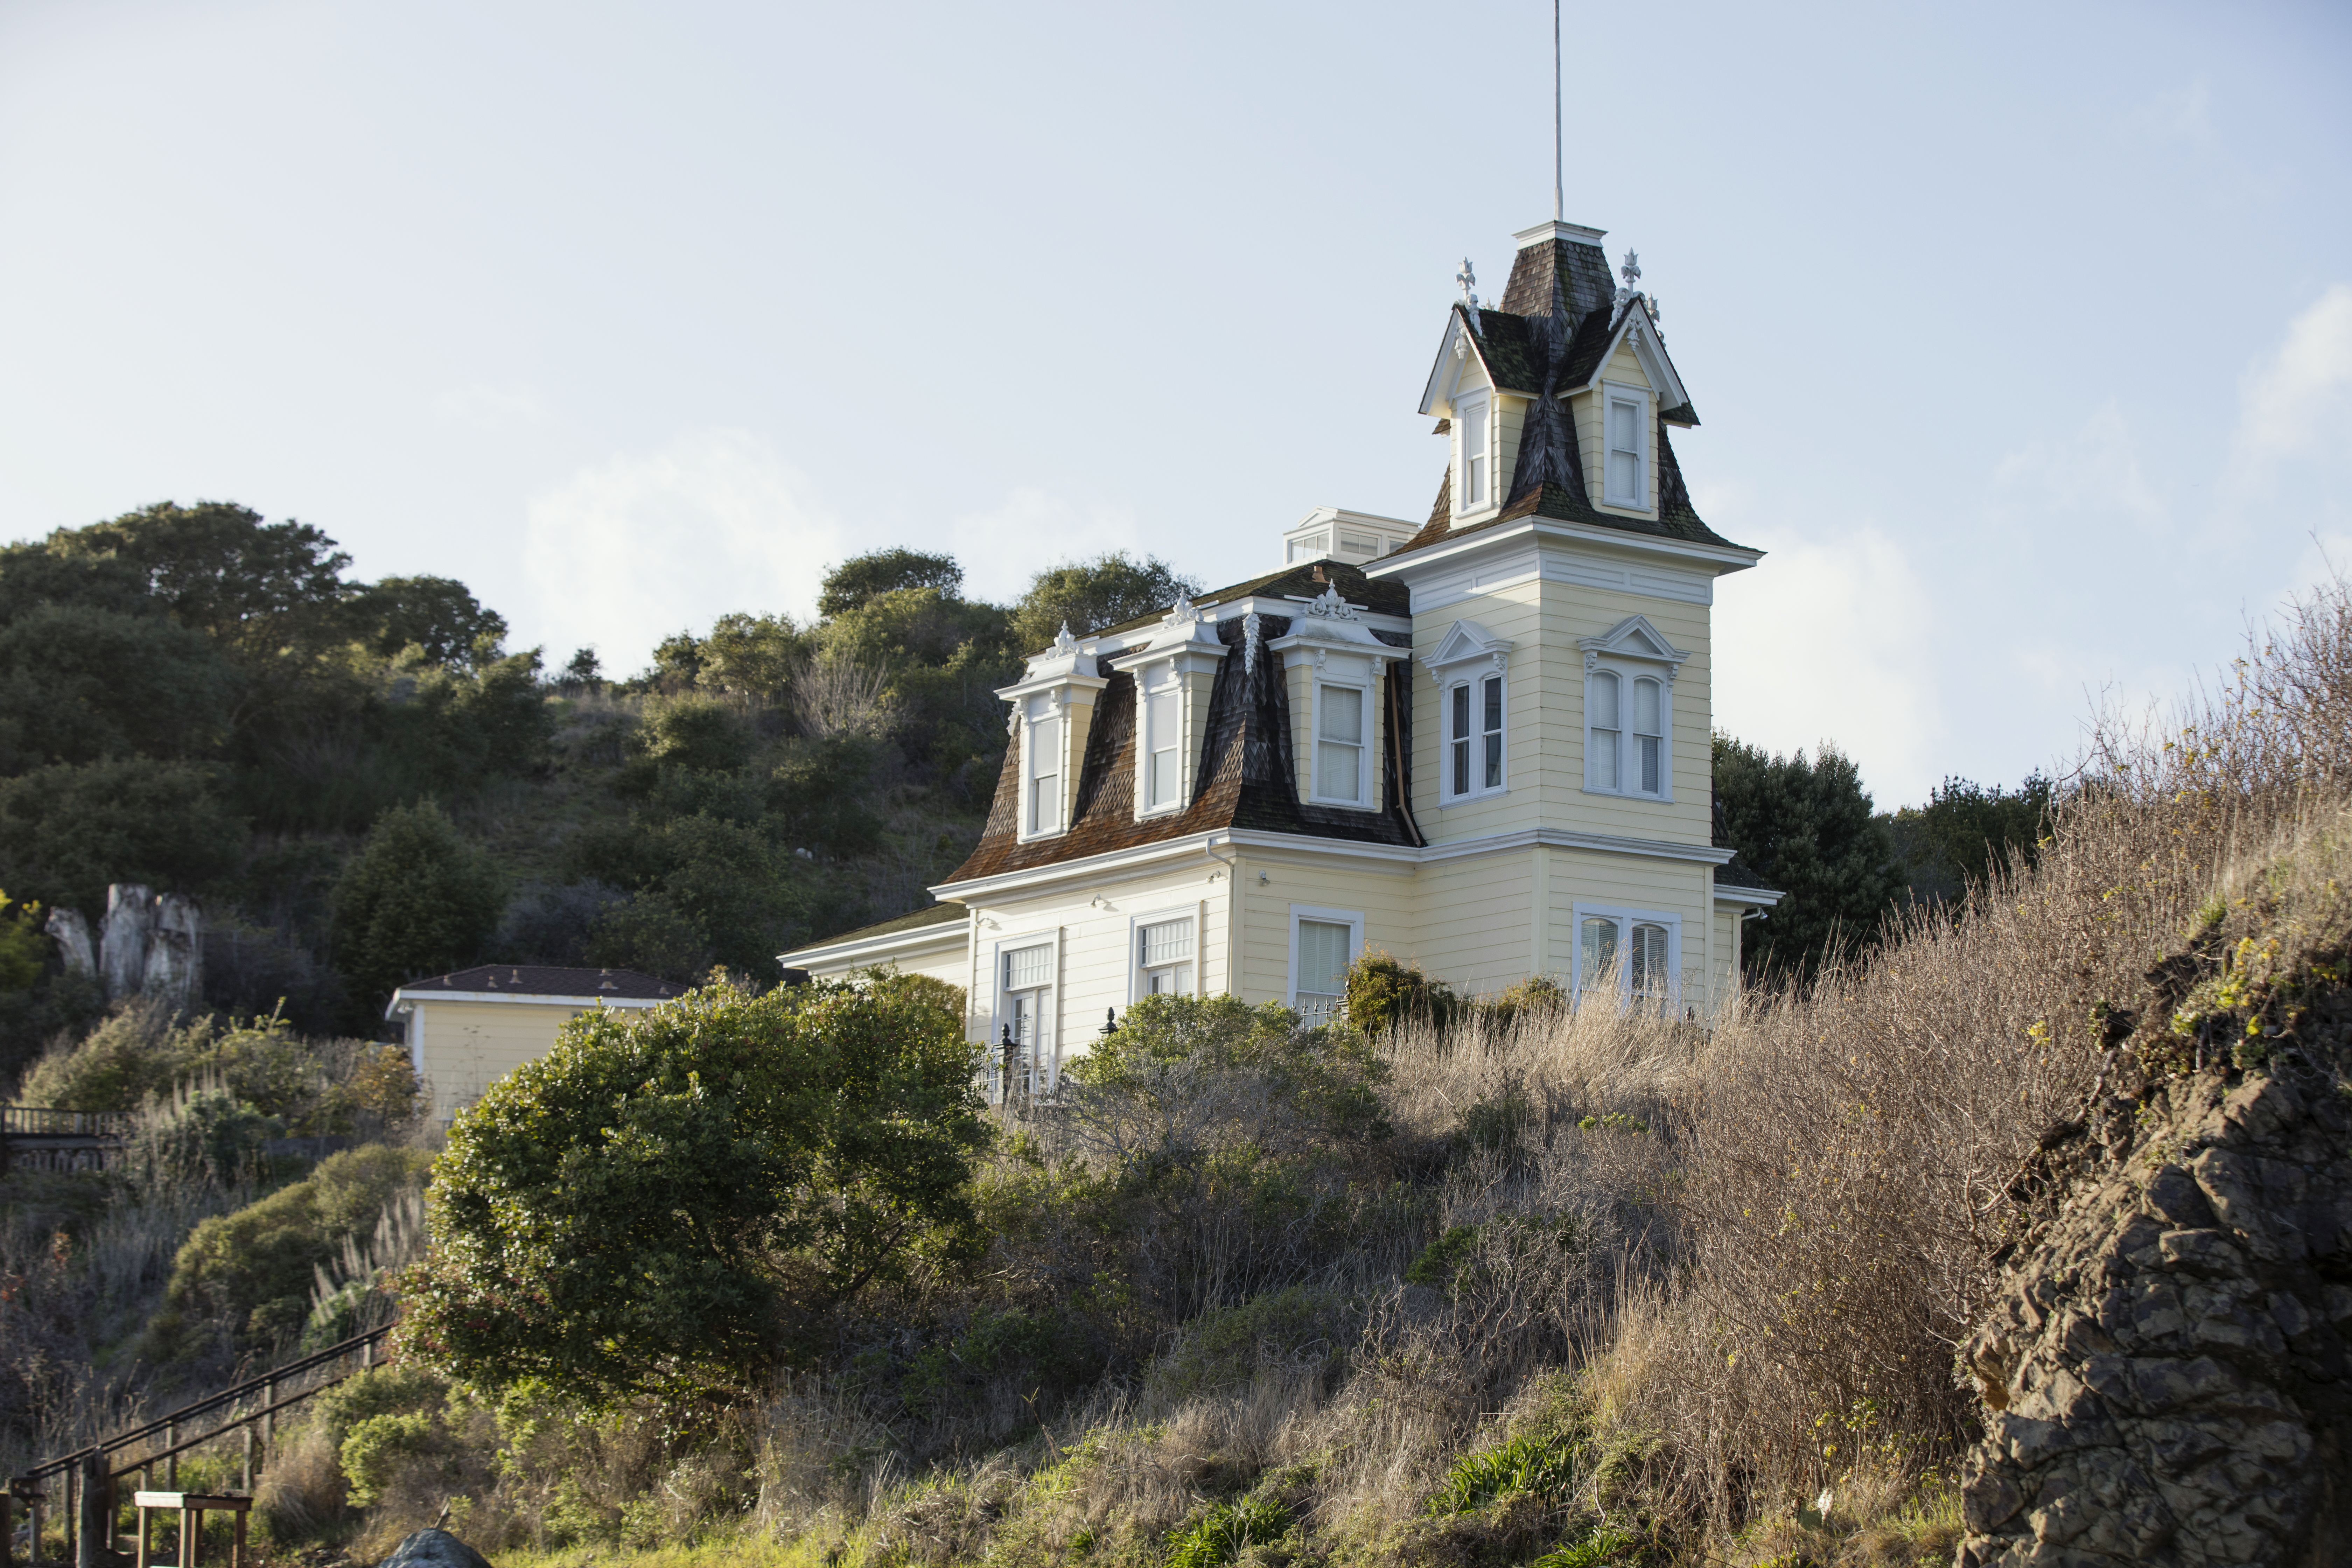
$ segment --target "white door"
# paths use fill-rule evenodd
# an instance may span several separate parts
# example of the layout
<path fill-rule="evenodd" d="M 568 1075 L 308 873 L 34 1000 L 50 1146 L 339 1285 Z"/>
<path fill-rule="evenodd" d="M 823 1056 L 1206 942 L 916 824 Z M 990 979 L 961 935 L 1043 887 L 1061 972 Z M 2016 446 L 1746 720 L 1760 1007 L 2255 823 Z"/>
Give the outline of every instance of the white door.
<path fill-rule="evenodd" d="M 1048 942 L 1003 954 L 1000 993 L 1000 1034 L 991 1068 L 994 1097 L 1001 1100 L 1017 1093 L 1047 1094 L 1052 1090 L 1057 1065 L 1052 1036 L 1052 945 Z"/>

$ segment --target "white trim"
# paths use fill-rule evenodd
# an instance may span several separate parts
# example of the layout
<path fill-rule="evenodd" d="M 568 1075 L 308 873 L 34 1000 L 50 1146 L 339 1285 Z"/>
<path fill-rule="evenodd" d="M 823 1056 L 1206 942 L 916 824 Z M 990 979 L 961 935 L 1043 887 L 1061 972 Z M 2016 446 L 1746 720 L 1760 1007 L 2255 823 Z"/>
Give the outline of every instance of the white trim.
<path fill-rule="evenodd" d="M 1192 968 L 1193 980 L 1192 995 L 1205 995 L 1202 970 L 1205 954 L 1203 904 L 1198 900 L 1130 915 L 1127 941 L 1128 1003 L 1130 1006 L 1145 994 L 1140 991 L 1143 970 L 1139 952 L 1140 931 L 1146 926 L 1182 918 L 1193 923 Z"/>
<path fill-rule="evenodd" d="M 1221 829 L 969 880 L 937 884 L 926 889 L 937 897 L 976 906 L 998 894 L 1037 892 L 1058 882 L 1086 880 L 1161 861 L 1207 855 L 1210 848 L 1223 847 L 1287 851 L 1327 860 L 1354 860 L 1409 876 L 1413 867 L 1535 847 L 1583 849 L 1643 858 L 1721 866 L 1736 853 L 1729 848 L 1541 827 L 1530 828 L 1417 847 L 1244 829 Z"/>
<path fill-rule="evenodd" d="M 933 946 L 944 948 L 964 944 L 969 940 L 970 911 L 953 921 L 843 941 L 815 944 L 777 954 L 778 963 L 789 967 L 808 968 L 816 963 L 831 964 L 919 951 Z"/>
<path fill-rule="evenodd" d="M 1516 542 L 1555 540 L 1599 545 L 1631 553 L 1660 555 L 1716 564 L 1718 574 L 1752 568 L 1767 552 L 1740 546 L 1716 546 L 1555 519 L 1528 517 L 1482 529 L 1459 539 L 1446 539 L 1374 562 L 1361 569 L 1378 581 L 1394 577 L 1411 583 L 1411 573 L 1463 556 L 1498 553 Z"/>
<path fill-rule="evenodd" d="M 1767 909 L 1776 906 L 1786 895 L 1785 891 L 1742 887 L 1735 885 L 1713 885 L 1713 898 L 1716 902 Z"/>
<path fill-rule="evenodd" d="M 1294 903 L 1289 904 L 1288 967 L 1286 988 L 1286 1005 L 1296 1011 L 1297 1006 L 1298 950 L 1299 924 L 1304 920 L 1350 926 L 1349 949 L 1348 962 L 1350 966 L 1362 953 L 1365 916 L 1362 910 L 1346 910 Z"/>
<path fill-rule="evenodd" d="M 1555 219 L 1513 234 L 1517 248 L 1523 250 L 1554 240 L 1599 247 L 1608 231 L 1584 226 L 1570 224 Z"/>
<path fill-rule="evenodd" d="M 1580 998 L 1585 988 L 1582 972 L 1582 930 L 1587 917 L 1612 920 L 1619 923 L 1620 979 L 1619 1000 L 1621 1005 L 1631 1004 L 1630 928 L 1636 922 L 1663 925 L 1668 932 L 1668 994 L 1659 1000 L 1670 1005 L 1679 1005 L 1682 998 L 1682 915 L 1675 913 L 1576 900 L 1572 906 L 1570 942 L 1571 994 Z"/>

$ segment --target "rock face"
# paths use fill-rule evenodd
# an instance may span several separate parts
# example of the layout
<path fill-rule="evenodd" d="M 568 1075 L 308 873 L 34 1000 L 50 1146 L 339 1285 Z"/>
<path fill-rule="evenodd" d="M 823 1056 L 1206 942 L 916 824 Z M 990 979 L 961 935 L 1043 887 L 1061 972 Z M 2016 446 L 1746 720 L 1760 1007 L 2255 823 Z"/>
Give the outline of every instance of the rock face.
<path fill-rule="evenodd" d="M 404 1538 L 378 1568 L 492 1568 L 488 1560 L 455 1536 L 436 1527 L 416 1531 Z"/>
<path fill-rule="evenodd" d="M 2207 1071 L 2095 1099 L 2085 1120 L 2050 1144 L 2055 1210 L 2021 1249 L 1994 1310 L 1960 1353 L 1985 1399 L 1986 1435 L 1966 1467 L 1963 1568 L 2004 1564 L 2352 1564 L 2352 1108 L 2342 1067 L 2347 1019 L 2339 1004 L 2326 1020 L 2330 1047 L 2293 1073 Z"/>

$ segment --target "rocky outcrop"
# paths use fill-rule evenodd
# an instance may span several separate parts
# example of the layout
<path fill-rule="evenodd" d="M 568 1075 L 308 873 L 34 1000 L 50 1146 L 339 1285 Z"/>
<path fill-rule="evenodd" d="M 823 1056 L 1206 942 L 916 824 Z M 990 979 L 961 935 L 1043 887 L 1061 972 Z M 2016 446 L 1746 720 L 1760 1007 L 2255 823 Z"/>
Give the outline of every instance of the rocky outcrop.
<path fill-rule="evenodd" d="M 2265 1049 L 2250 1067 L 2208 1068 L 2204 1051 L 2184 1070 L 2126 1068 L 2125 1089 L 2095 1091 L 2083 1120 L 2056 1132 L 2021 1183 L 2044 1192 L 2042 1223 L 2020 1239 L 1999 1303 L 1960 1354 L 1985 1401 L 1985 1434 L 1965 1469 L 1963 1568 L 2003 1564 L 2334 1564 L 2352 1563 L 2352 1090 L 2345 1071 L 2352 1016 L 2338 968 L 2319 971 L 2335 984 L 2302 992 L 2293 1050 Z M 2162 999 L 2150 1012 L 2168 1025 L 2180 1016 Z"/>

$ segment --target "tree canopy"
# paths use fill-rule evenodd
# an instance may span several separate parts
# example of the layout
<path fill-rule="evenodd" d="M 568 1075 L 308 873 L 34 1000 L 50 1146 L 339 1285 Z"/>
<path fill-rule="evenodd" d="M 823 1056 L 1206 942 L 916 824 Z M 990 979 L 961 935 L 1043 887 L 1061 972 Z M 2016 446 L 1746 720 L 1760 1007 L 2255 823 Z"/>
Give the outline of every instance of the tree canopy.
<path fill-rule="evenodd" d="M 1736 851 L 1742 864 L 1788 897 L 1748 928 L 1742 948 L 1751 975 L 1810 976 L 1836 942 L 1873 942 L 1902 886 L 1887 826 L 1874 816 L 1873 803 L 1853 762 L 1826 742 L 1810 760 L 1802 751 L 1784 757 L 1717 733 L 1713 742 L 1713 788 L 1719 842 Z"/>
<path fill-rule="evenodd" d="M 1026 655 L 1050 645 L 1065 623 L 1075 635 L 1082 636 L 1147 615 L 1170 604 L 1178 595 L 1201 593 L 1201 582 L 1180 573 L 1155 556 L 1138 562 L 1121 551 L 1085 562 L 1061 565 L 1039 574 L 1013 613 L 1013 631 L 1018 650 Z"/>
<path fill-rule="evenodd" d="M 514 1070 L 458 1119 L 436 1170 L 434 1251 L 404 1284 L 406 1342 L 430 1363 L 486 1390 L 534 1383 L 593 1404 L 649 1394 L 745 1393 L 804 1349 L 828 1315 L 876 1282 L 902 1278 L 918 1266 L 972 1256 L 976 1242 L 967 1186 L 972 1162 L 989 1142 L 960 1012 L 929 989 L 876 973 L 862 981 L 784 987 L 756 997 L 718 985 L 644 1014 L 597 1011 L 573 1019 L 547 1057 Z"/>

